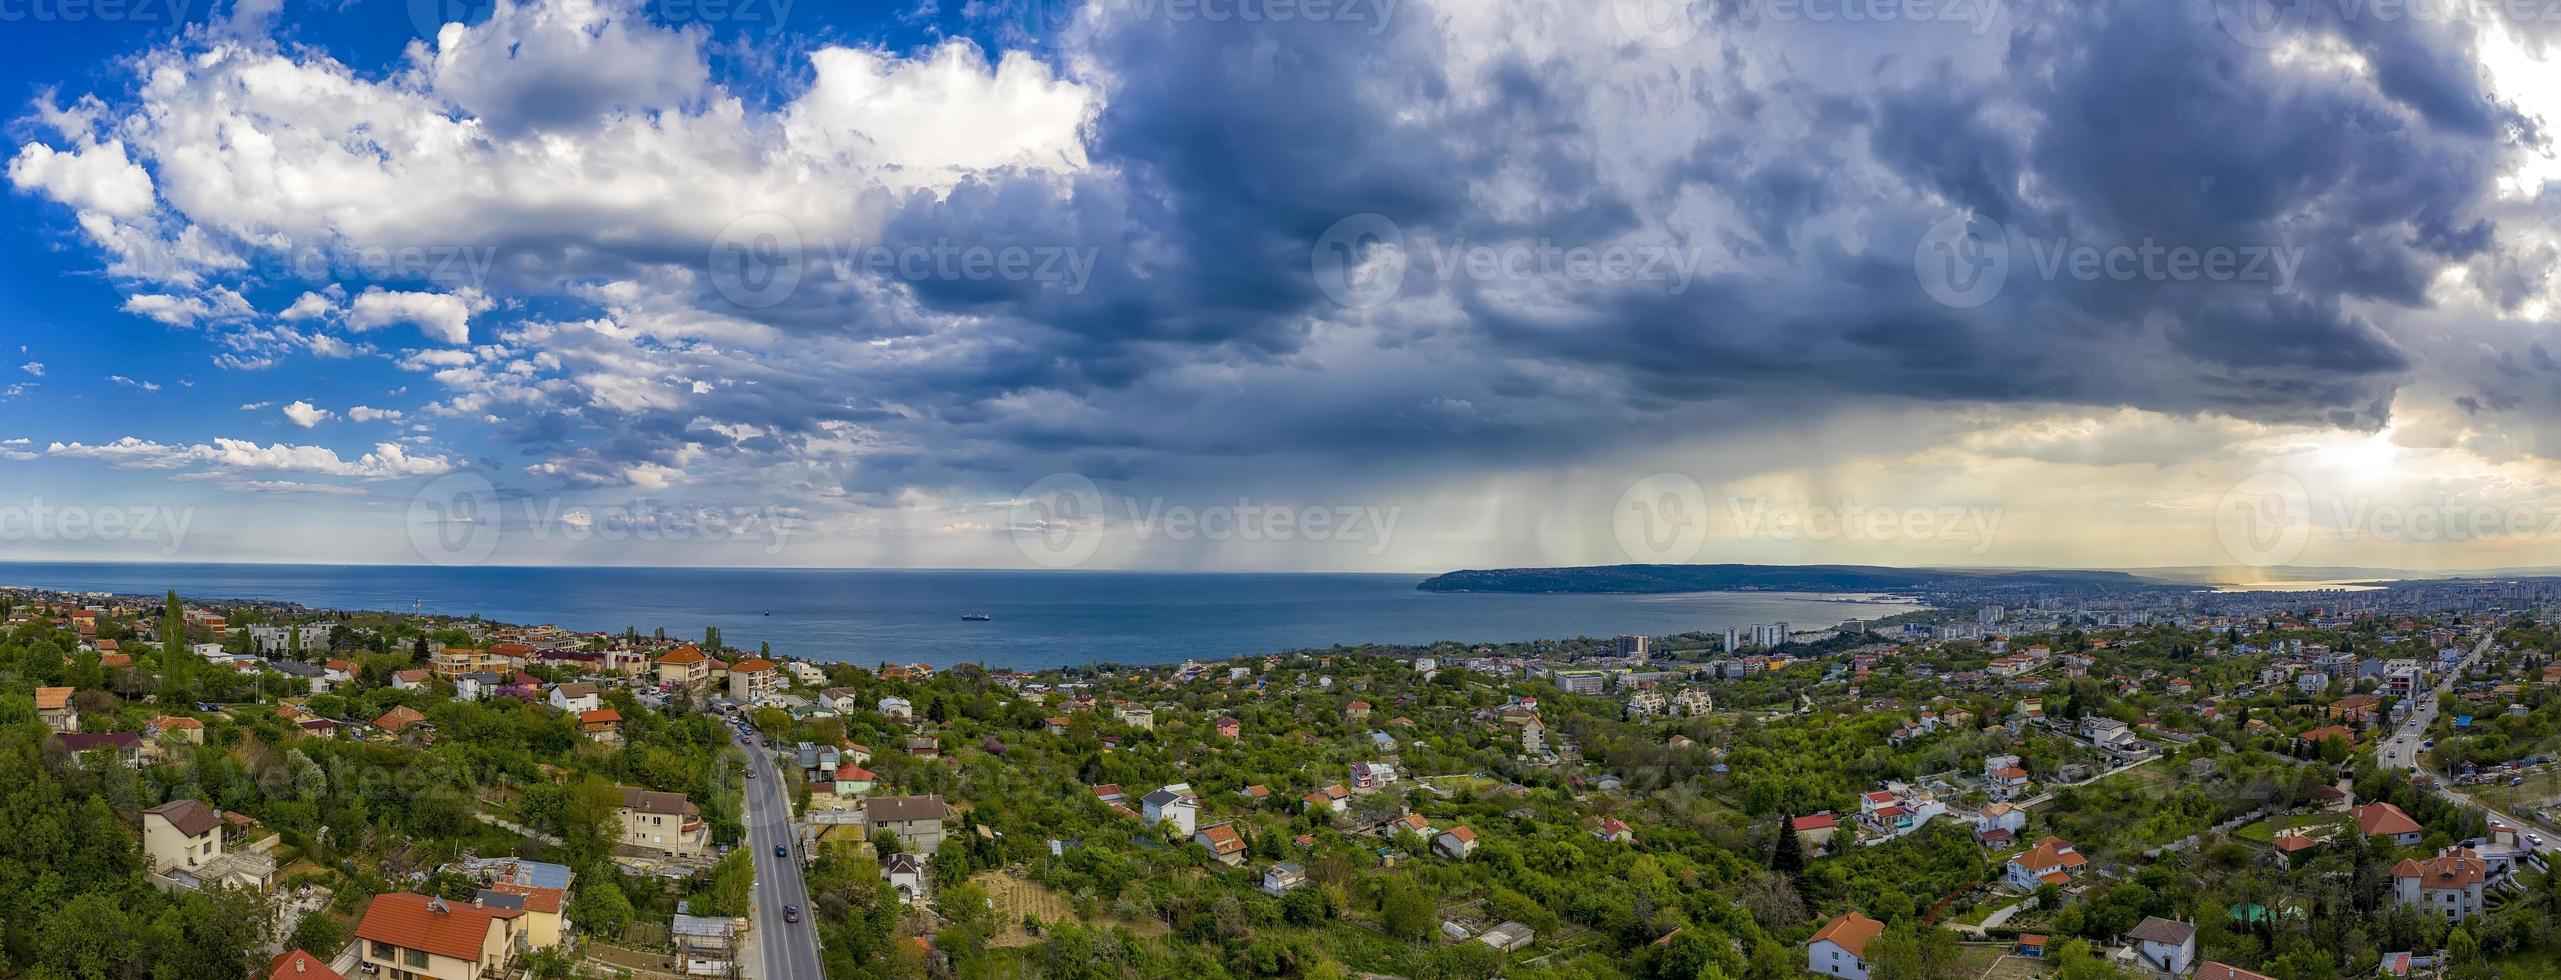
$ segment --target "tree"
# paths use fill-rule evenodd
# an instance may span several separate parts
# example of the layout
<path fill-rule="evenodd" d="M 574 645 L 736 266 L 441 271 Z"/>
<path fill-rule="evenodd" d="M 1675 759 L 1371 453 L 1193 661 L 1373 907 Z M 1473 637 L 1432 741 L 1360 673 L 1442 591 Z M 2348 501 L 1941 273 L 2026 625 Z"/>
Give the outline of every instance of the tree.
<path fill-rule="evenodd" d="M 1806 867 L 1806 860 L 1800 835 L 1793 829 L 1793 817 L 1791 813 L 1782 812 L 1769 865 L 1772 871 L 1788 876 L 1792 879 L 1801 877 Z"/>
<path fill-rule="evenodd" d="M 568 918 L 598 936 L 618 937 L 634 918 L 634 910 L 616 881 L 609 875 L 591 875 L 572 900 L 568 912 Z"/>
<path fill-rule="evenodd" d="M 1409 880 L 1400 877 L 1388 880 L 1383 890 L 1381 905 L 1381 924 L 1390 935 L 1402 939 L 1417 941 L 1428 938 L 1433 932 L 1435 911 L 1431 898 L 1419 887 Z"/>

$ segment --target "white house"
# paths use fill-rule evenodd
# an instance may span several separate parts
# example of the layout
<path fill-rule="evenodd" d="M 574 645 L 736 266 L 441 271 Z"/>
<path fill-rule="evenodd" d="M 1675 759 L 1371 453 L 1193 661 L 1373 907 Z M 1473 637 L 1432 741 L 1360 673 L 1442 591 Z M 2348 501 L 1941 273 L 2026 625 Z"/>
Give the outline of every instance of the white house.
<path fill-rule="evenodd" d="M 2155 917 L 2147 917 L 2126 936 L 2144 967 L 2155 973 L 2182 977 L 2194 968 L 2196 960 L 2196 930 L 2191 924 Z"/>
<path fill-rule="evenodd" d="M 2006 868 L 2006 879 L 2010 885 L 2032 891 L 2043 884 L 2067 885 L 2087 860 L 2072 844 L 2058 837 L 2046 837 L 2027 851 L 2010 859 Z"/>
<path fill-rule="evenodd" d="M 894 720 L 912 720 L 914 716 L 912 704 L 905 699 L 896 697 L 883 697 L 877 702 L 878 710 L 882 715 Z"/>
<path fill-rule="evenodd" d="M 2483 911 L 2487 876 L 2487 864 L 2467 849 L 2454 849 L 2441 856 L 2425 860 L 2404 859 L 2393 870 L 2395 899 L 2399 904 L 2415 907 L 2449 921 L 2461 921 Z"/>
<path fill-rule="evenodd" d="M 1198 807 L 1192 800 L 1167 789 L 1161 789 L 1142 797 L 1142 817 L 1149 825 L 1161 822 L 1172 823 L 1185 837 L 1194 834 Z"/>
<path fill-rule="evenodd" d="M 1830 921 L 1810 939 L 1808 946 L 1808 963 L 1810 971 L 1848 980 L 1868 980 L 1868 964 L 1863 955 L 1870 943 L 1882 934 L 1884 924 L 1853 911 Z"/>
<path fill-rule="evenodd" d="M 553 686 L 547 701 L 554 709 L 569 713 L 581 713 L 597 710 L 601 705 L 599 694 L 594 684 L 587 683 L 573 683 Z"/>
<path fill-rule="evenodd" d="M 1286 894 L 1290 890 L 1303 886 L 1306 880 L 1306 872 L 1300 865 L 1284 862 L 1275 864 L 1265 869 L 1262 877 L 1261 890 L 1276 897 Z"/>

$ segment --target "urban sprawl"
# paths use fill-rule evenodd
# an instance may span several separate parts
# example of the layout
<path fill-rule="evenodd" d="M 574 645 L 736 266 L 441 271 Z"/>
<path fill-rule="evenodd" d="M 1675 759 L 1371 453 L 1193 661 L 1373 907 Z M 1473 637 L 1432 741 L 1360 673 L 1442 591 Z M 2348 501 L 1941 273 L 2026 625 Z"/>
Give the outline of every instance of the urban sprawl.
<path fill-rule="evenodd" d="M 0 976 L 357 978 L 1442 977 L 1918 980 L 2561 976 L 2561 881 L 2544 858 L 2561 829 L 2561 579 L 2433 581 L 2295 593 L 2151 589 L 1923 595 L 1924 611 L 1886 619 L 1496 644 L 1372 645 L 1157 665 L 1088 664 L 1033 671 L 891 663 L 861 651 L 742 650 L 703 628 L 593 633 L 410 613 L 337 611 L 261 602 L 0 589 L 0 801 Z"/>

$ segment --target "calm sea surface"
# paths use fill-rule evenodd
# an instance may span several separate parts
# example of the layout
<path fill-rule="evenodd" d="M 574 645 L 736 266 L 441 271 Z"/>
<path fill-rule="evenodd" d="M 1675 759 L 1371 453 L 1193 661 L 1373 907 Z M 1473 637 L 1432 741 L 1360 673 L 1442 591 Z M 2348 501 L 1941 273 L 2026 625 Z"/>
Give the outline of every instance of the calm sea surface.
<path fill-rule="evenodd" d="M 1654 635 L 1783 621 L 1801 629 L 1909 612 L 1920 607 L 1890 597 L 1755 593 L 1652 595 L 1423 594 L 1414 575 L 884 570 L 557 568 L 67 563 L 0 563 L 0 584 L 152 595 L 174 588 L 189 598 L 275 600 L 333 609 L 421 611 L 585 630 L 666 629 L 670 636 L 699 637 L 706 626 L 718 626 L 731 647 L 770 643 L 776 653 L 865 664 L 890 661 L 1036 668 L 1099 661 L 1155 663 L 1359 643 L 1482 642 L 1640 633 Z M 974 612 L 993 616 L 990 622 L 961 621 Z"/>

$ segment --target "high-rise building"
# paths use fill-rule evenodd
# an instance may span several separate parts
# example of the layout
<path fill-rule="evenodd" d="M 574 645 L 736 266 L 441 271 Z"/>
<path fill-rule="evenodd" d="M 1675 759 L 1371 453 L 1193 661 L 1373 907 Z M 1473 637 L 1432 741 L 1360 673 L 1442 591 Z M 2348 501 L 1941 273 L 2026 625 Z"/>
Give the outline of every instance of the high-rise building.
<path fill-rule="evenodd" d="M 1616 637 L 1616 651 L 1621 656 L 1644 660 L 1649 657 L 1649 638 L 1641 635 L 1622 634 Z"/>

